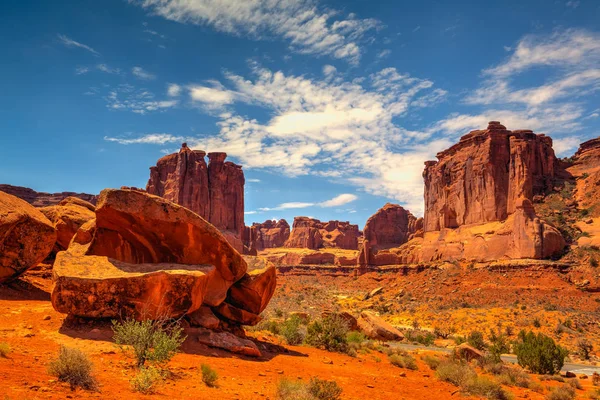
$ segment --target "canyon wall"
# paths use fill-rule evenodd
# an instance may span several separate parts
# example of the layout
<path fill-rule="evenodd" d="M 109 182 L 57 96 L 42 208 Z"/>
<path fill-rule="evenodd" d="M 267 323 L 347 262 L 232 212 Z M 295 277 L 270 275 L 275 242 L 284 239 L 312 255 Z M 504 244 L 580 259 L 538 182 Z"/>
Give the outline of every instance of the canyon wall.
<path fill-rule="evenodd" d="M 269 248 L 276 248 L 284 246 L 290 235 L 290 227 L 288 223 L 284 218 L 276 221 L 272 220 L 268 220 L 262 223 L 253 223 L 252 226 L 246 226 L 243 237 L 244 245 L 249 249 L 260 251 Z"/>
<path fill-rule="evenodd" d="M 146 191 L 151 194 L 157 195 L 187 208 L 193 211 L 222 231 L 230 243 L 239 251 L 243 251 L 242 237 L 244 233 L 244 187 L 245 181 L 242 167 L 231 162 L 226 162 L 226 153 L 208 153 L 208 165 L 205 159 L 206 153 L 200 150 L 192 150 L 184 143 L 179 152 L 165 156 L 158 160 L 157 165 L 150 168 L 150 178 L 146 187 Z"/>
<path fill-rule="evenodd" d="M 292 230 L 289 238 L 285 244 L 285 247 L 292 248 L 305 248 L 315 250 L 321 248 L 336 248 L 354 250 L 358 249 L 358 242 L 361 235 L 358 226 L 348 222 L 336 221 L 321 222 L 320 220 L 306 217 L 295 217 Z"/>
<path fill-rule="evenodd" d="M 90 194 L 69 192 L 52 193 L 38 192 L 32 189 L 24 187 L 8 185 L 9 184 L 0 184 L 0 191 L 4 192 L 19 198 L 27 202 L 35 207 L 45 207 L 59 204 L 60 202 L 68 197 L 77 197 L 95 205 L 99 196 Z"/>

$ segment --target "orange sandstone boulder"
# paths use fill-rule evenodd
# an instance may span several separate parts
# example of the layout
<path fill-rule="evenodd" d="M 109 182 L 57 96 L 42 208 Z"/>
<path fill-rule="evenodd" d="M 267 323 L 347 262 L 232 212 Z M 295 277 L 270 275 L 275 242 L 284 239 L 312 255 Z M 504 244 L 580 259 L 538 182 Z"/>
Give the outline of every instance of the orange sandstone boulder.
<path fill-rule="evenodd" d="M 55 226 L 57 233 L 57 239 L 55 247 L 56 252 L 67 249 L 73 237 L 81 225 L 95 218 L 95 208 L 92 204 L 78 198 L 72 197 L 68 197 L 56 205 L 39 208 L 39 211 L 43 213 Z"/>
<path fill-rule="evenodd" d="M 358 320 L 358 327 L 365 335 L 372 339 L 387 341 L 401 340 L 405 337 L 400 331 L 371 312 L 367 311 L 363 311 Z"/>
<path fill-rule="evenodd" d="M 0 191 L 0 282 L 16 277 L 37 264 L 47 257 L 56 241 L 56 231 L 51 222 L 38 210 L 23 200 Z"/>
<path fill-rule="evenodd" d="M 259 314 L 265 309 L 274 293 L 276 288 L 276 269 L 273 265 L 264 269 L 254 270 L 249 272 L 241 279 L 232 285 L 226 300 L 228 303 L 252 313 Z"/>
<path fill-rule="evenodd" d="M 238 337 L 228 332 L 216 332 L 205 329 L 199 328 L 192 333 L 196 335 L 198 342 L 207 346 L 226 350 L 236 354 L 240 354 L 252 357 L 260 357 L 261 353 L 255 343 L 248 339 Z"/>

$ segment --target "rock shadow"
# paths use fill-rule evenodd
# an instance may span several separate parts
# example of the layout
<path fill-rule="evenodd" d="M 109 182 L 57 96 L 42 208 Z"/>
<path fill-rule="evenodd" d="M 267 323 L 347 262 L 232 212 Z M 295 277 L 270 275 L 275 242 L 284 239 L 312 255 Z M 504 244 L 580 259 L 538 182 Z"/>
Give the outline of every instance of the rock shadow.
<path fill-rule="evenodd" d="M 51 293 L 21 278 L 16 278 L 16 279 L 0 284 L 0 300 L 18 301 L 27 300 L 46 301 L 50 301 L 51 297 Z"/>

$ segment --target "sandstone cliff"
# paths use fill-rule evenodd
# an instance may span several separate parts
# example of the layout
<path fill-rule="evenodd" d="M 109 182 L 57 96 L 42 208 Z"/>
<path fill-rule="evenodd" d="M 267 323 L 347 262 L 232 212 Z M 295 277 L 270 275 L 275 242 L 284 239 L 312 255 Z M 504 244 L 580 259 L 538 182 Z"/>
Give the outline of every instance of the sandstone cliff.
<path fill-rule="evenodd" d="M 358 225 L 353 225 L 348 222 L 335 221 L 323 222 L 316 219 L 305 217 L 295 217 L 292 230 L 289 238 L 285 244 L 285 247 L 294 248 L 305 248 L 315 250 L 321 248 L 335 248 L 355 250 L 358 248 L 358 240 L 360 236 Z"/>
<path fill-rule="evenodd" d="M 36 207 L 42 207 L 56 205 L 66 198 L 71 197 L 75 197 L 86 201 L 95 205 L 99 196 L 90 194 L 69 192 L 52 193 L 38 192 L 32 189 L 24 187 L 8 185 L 9 184 L 0 184 L 0 191 L 10 194 L 23 200 Z"/>
<path fill-rule="evenodd" d="M 262 223 L 253 223 L 251 227 L 246 226 L 244 231 L 243 240 L 244 244 L 248 249 L 252 249 L 258 251 L 269 248 L 283 247 L 290 235 L 290 227 L 288 223 L 284 218 L 277 221 L 269 220 Z"/>
<path fill-rule="evenodd" d="M 150 168 L 150 178 L 146 187 L 146 191 L 151 194 L 157 195 L 190 209 L 208 221 L 224 233 L 230 243 L 239 251 L 243 250 L 242 237 L 244 230 L 244 186 L 245 182 L 242 167 L 231 162 L 225 162 L 226 153 L 208 153 L 209 163 L 205 160 L 206 152 L 199 150 L 192 150 L 184 143 L 179 152 L 165 156 L 158 160 L 157 165 Z"/>

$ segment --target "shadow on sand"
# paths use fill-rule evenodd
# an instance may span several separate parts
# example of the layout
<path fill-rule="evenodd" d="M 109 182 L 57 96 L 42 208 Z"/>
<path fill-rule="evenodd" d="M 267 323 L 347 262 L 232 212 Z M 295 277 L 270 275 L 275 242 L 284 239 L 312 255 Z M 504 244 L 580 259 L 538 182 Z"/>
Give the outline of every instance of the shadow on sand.
<path fill-rule="evenodd" d="M 0 284 L 0 300 L 18 301 L 22 300 L 50 301 L 51 297 L 49 292 L 21 278 L 18 278 L 7 282 Z"/>

